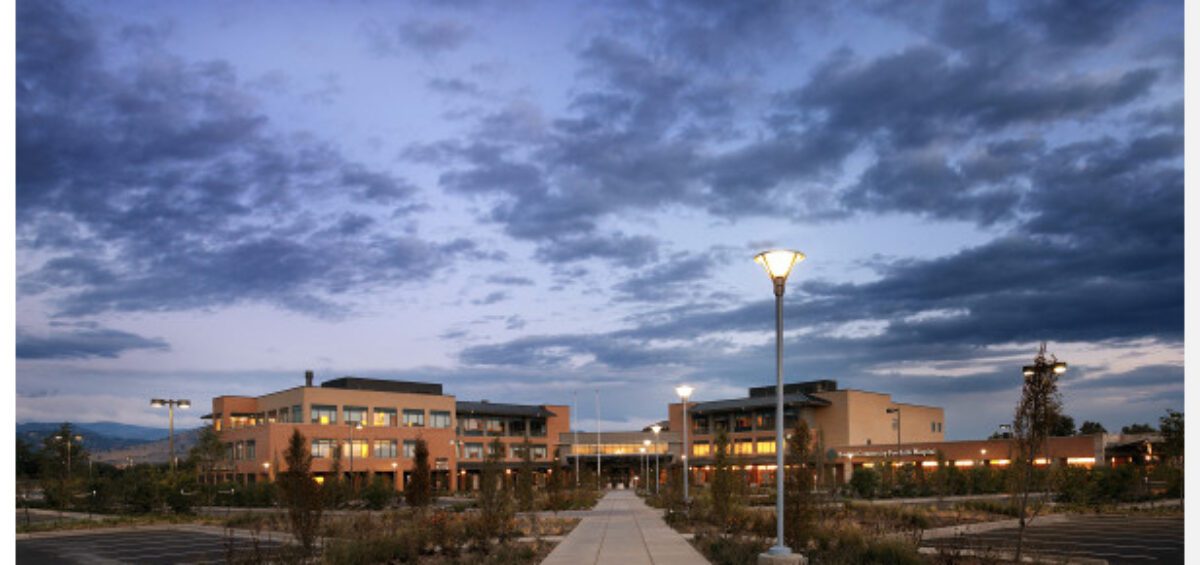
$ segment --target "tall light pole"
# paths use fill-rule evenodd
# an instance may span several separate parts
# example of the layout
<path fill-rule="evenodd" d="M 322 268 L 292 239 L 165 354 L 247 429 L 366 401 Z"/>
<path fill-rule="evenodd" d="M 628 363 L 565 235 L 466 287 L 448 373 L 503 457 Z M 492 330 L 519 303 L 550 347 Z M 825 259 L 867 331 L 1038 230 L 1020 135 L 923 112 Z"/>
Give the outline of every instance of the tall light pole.
<path fill-rule="evenodd" d="M 350 456 L 350 471 L 351 488 L 356 489 L 356 483 L 354 469 L 354 457 L 355 453 L 354 436 L 354 431 L 363 429 L 361 422 L 356 422 L 350 429 L 350 440 L 349 444 Z"/>
<path fill-rule="evenodd" d="M 575 483 L 577 490 L 580 485 L 580 453 L 576 452 L 579 448 L 578 433 L 578 422 L 579 418 L 578 407 L 577 391 L 573 391 L 573 418 L 575 421 L 573 428 L 573 444 L 572 451 L 575 456 Z"/>
<path fill-rule="evenodd" d="M 655 494 L 657 495 L 659 491 L 660 476 L 658 448 L 659 442 L 659 434 L 662 430 L 662 426 L 656 424 L 650 427 L 655 436 L 654 443 L 654 454 L 655 476 Z"/>
<path fill-rule="evenodd" d="M 601 445 L 600 426 L 599 403 L 599 393 L 598 389 L 595 389 L 595 402 L 596 424 L 596 463 L 597 485 L 597 489 L 600 489 L 602 484 L 601 475 Z"/>
<path fill-rule="evenodd" d="M 643 444 L 642 451 L 644 459 L 643 468 L 644 466 L 644 477 L 648 478 L 650 473 L 649 456 L 649 452 L 652 441 L 649 439 L 644 439 Z M 644 488 L 648 494 L 649 490 L 649 485 L 647 482 Z"/>
<path fill-rule="evenodd" d="M 71 454 L 73 441 L 83 442 L 83 436 L 79 435 L 71 435 L 69 436 L 57 435 L 53 437 L 58 441 L 61 441 L 65 442 L 66 448 L 66 476 L 69 481 L 71 477 L 72 459 Z"/>
<path fill-rule="evenodd" d="M 776 471 L 777 493 L 776 511 L 777 517 L 777 543 L 766 552 L 770 556 L 786 556 L 792 553 L 785 543 L 784 536 L 784 426 L 783 347 L 783 298 L 787 279 L 793 267 L 796 263 L 805 259 L 805 255 L 797 251 L 785 250 L 773 250 L 761 253 L 754 257 L 755 261 L 764 267 L 773 284 L 775 298 L 776 328 L 776 374 L 777 380 L 776 401 L 776 451 L 777 467 Z M 800 438 L 800 441 L 808 441 L 808 438 Z"/>
<path fill-rule="evenodd" d="M 686 385 L 680 385 L 675 388 L 675 392 L 680 396 L 683 410 L 683 444 L 682 448 L 683 496 L 685 504 L 690 502 L 688 485 L 689 475 L 689 452 L 690 450 L 688 442 L 688 405 L 689 399 L 694 391 L 693 387 Z"/>
<path fill-rule="evenodd" d="M 183 409 L 190 408 L 190 400 L 184 399 L 160 399 L 156 398 L 151 400 L 151 406 L 156 408 L 167 407 L 169 416 L 169 453 L 171 468 L 173 472 L 176 468 L 176 461 L 174 451 L 173 425 L 174 421 L 174 409 L 177 407 Z"/>
<path fill-rule="evenodd" d="M 647 451 L 647 447 L 640 447 L 639 450 L 640 453 L 639 458 L 639 472 L 641 476 L 638 481 L 638 489 L 643 491 L 644 478 L 648 474 L 646 471 Z"/>

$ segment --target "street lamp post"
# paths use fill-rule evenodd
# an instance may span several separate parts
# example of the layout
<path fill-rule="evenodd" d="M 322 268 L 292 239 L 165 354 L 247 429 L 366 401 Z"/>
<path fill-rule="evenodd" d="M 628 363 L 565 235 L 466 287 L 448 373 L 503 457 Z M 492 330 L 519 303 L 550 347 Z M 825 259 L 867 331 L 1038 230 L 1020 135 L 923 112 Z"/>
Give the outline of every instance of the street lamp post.
<path fill-rule="evenodd" d="M 354 436 L 354 431 L 363 429 L 361 422 L 356 422 L 350 429 L 350 440 L 349 444 L 350 456 L 350 466 L 349 473 L 350 471 L 351 490 L 356 489 L 356 479 L 354 471 L 354 457 L 355 453 Z"/>
<path fill-rule="evenodd" d="M 55 439 L 59 441 L 64 441 L 66 446 L 66 475 L 68 482 L 71 478 L 72 458 L 71 454 L 72 450 L 72 445 L 74 441 L 83 442 L 83 436 L 79 435 L 64 436 L 62 435 L 55 435 Z M 90 465 L 89 467 L 89 475 L 90 473 Z"/>
<path fill-rule="evenodd" d="M 639 471 L 640 475 L 637 486 L 639 490 L 644 490 L 644 478 L 648 474 L 646 469 L 647 453 L 646 447 L 640 447 L 639 450 L 640 453 L 639 458 Z"/>
<path fill-rule="evenodd" d="M 650 427 L 655 436 L 654 443 L 654 455 L 655 477 L 655 494 L 659 494 L 660 475 L 658 446 L 659 444 L 659 434 L 662 430 L 662 426 L 656 424 Z"/>
<path fill-rule="evenodd" d="M 689 399 L 694 391 L 693 387 L 686 385 L 680 385 L 674 389 L 681 399 L 683 412 L 683 442 L 682 447 L 683 497 L 686 506 L 690 501 L 688 484 L 689 478 L 689 459 L 688 429 L 689 425 L 688 420 L 688 405 Z"/>
<path fill-rule="evenodd" d="M 648 478 L 650 474 L 650 458 L 649 454 L 651 449 L 651 440 L 646 438 L 643 442 L 643 446 L 642 450 L 644 457 L 644 474 L 643 476 Z M 646 483 L 644 489 L 648 494 L 649 490 L 649 483 Z"/>
<path fill-rule="evenodd" d="M 776 453 L 777 465 L 776 469 L 777 497 L 776 505 L 777 523 L 777 543 L 767 551 L 767 556 L 789 556 L 793 552 L 785 545 L 784 534 L 784 474 L 785 470 L 784 455 L 784 395 L 782 362 L 783 364 L 783 299 L 787 278 L 796 263 L 805 259 L 805 255 L 797 251 L 787 250 L 772 250 L 755 255 L 755 261 L 763 266 L 772 282 L 775 296 L 776 330 L 776 375 L 777 379 L 776 402 Z M 809 438 L 801 438 L 802 442 Z"/>
<path fill-rule="evenodd" d="M 181 409 L 185 409 L 190 408 L 190 400 L 184 399 L 160 399 L 156 398 L 151 400 L 151 406 L 158 408 L 166 406 L 168 408 L 169 422 L 169 453 L 171 468 L 173 472 L 176 468 L 176 461 L 174 451 L 173 425 L 174 421 L 174 409 L 177 407 Z"/>

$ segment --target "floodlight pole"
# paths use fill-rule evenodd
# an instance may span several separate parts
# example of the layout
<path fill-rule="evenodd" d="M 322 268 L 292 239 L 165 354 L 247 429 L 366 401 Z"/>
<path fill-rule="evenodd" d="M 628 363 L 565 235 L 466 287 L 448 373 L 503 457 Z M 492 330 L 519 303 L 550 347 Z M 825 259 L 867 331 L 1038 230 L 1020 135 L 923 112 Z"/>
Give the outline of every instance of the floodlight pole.
<path fill-rule="evenodd" d="M 175 471 L 177 465 L 174 448 L 174 409 L 177 407 L 185 409 L 190 407 L 190 400 L 184 399 L 156 399 L 151 400 L 151 407 L 167 407 L 169 419 L 169 435 L 168 439 L 169 445 L 169 454 L 171 470 Z"/>

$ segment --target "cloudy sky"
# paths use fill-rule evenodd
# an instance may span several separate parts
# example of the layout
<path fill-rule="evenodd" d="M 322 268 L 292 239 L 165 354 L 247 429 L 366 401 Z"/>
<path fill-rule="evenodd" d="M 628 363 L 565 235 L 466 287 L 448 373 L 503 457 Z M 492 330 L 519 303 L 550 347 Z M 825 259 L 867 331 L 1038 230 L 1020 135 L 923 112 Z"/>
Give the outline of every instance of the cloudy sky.
<path fill-rule="evenodd" d="M 570 404 L 577 390 L 584 424 L 594 426 L 593 390 L 599 390 L 603 428 L 631 428 L 663 417 L 675 383 L 692 383 L 698 400 L 728 398 L 774 380 L 773 298 L 769 281 L 751 257 L 774 245 L 807 253 L 789 281 L 785 315 L 787 380 L 836 379 L 842 386 L 889 392 L 902 401 L 945 406 L 950 438 L 979 438 L 1011 418 L 1021 374 L 1041 340 L 1072 367 L 1062 383 L 1068 414 L 1116 428 L 1183 407 L 1183 2 L 860 2 L 836 8 L 825 2 L 138 2 L 18 1 L 17 5 L 17 421 L 108 420 L 162 426 L 166 417 L 147 406 L 150 396 L 191 398 L 199 407 L 181 421 L 196 426 L 212 395 L 264 393 L 300 384 L 306 368 L 322 379 L 351 375 L 437 381 L 461 399 Z"/>

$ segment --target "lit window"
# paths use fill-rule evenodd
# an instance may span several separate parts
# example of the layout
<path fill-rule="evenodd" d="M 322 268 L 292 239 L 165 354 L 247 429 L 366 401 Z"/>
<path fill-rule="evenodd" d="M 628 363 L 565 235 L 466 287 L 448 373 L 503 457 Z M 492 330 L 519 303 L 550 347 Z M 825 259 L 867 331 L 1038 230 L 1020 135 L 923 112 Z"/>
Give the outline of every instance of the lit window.
<path fill-rule="evenodd" d="M 464 450 L 464 459 L 483 459 L 483 444 L 479 443 L 466 443 Z"/>
<path fill-rule="evenodd" d="M 403 444 L 403 456 L 406 458 L 411 459 L 415 457 L 416 442 L 411 440 L 406 440 Z"/>
<path fill-rule="evenodd" d="M 365 424 L 367 423 L 367 407 L 348 406 L 343 407 L 343 422 L 348 425 Z"/>
<path fill-rule="evenodd" d="M 311 454 L 313 458 L 328 458 L 332 456 L 335 448 L 335 441 L 331 439 L 316 439 L 312 441 Z"/>
<path fill-rule="evenodd" d="M 342 444 L 343 458 L 349 458 L 352 453 L 354 458 L 365 458 L 369 456 L 369 444 L 367 440 L 354 439 L 352 443 L 348 442 Z"/>
<path fill-rule="evenodd" d="M 756 448 L 758 454 L 776 454 L 776 444 L 774 438 L 758 438 Z"/>
<path fill-rule="evenodd" d="M 702 443 L 698 442 L 693 444 L 693 456 L 708 456 L 711 452 L 711 446 L 706 442 Z"/>
<path fill-rule="evenodd" d="M 423 427 L 425 424 L 425 414 L 424 410 L 414 409 L 405 409 L 403 412 L 403 425 L 407 427 Z"/>
<path fill-rule="evenodd" d="M 734 455 L 752 455 L 754 445 L 751 439 L 739 439 L 734 442 Z"/>
<path fill-rule="evenodd" d="M 322 405 L 312 405 L 311 410 L 311 423 L 325 425 L 335 424 L 337 420 L 337 410 L 336 406 Z"/>
<path fill-rule="evenodd" d="M 395 427 L 397 423 L 397 411 L 393 408 L 374 408 L 372 424 L 377 427 Z"/>

